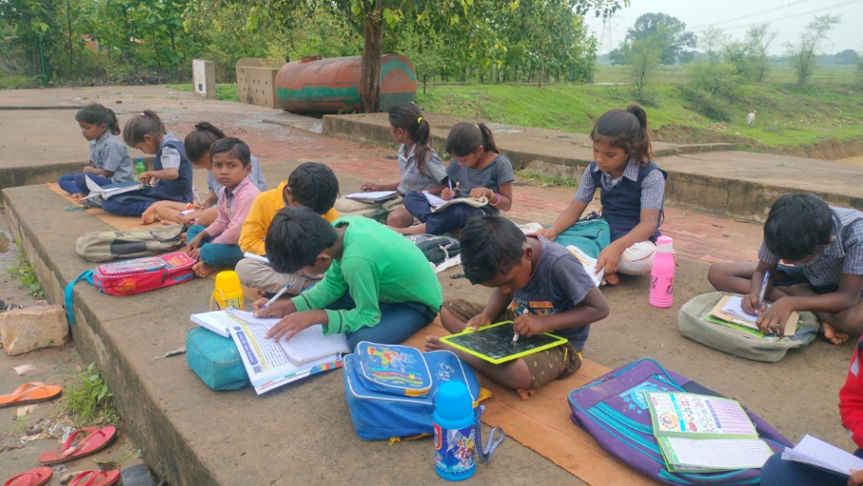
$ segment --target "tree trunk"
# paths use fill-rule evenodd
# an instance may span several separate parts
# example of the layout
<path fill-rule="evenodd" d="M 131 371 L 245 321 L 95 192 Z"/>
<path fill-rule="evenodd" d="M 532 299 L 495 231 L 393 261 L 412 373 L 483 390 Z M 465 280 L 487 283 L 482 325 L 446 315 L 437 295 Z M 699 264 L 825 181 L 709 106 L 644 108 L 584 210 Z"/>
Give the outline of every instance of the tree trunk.
<path fill-rule="evenodd" d="M 544 53 L 540 53 L 540 62 L 539 77 L 538 86 L 541 90 L 544 74 Z"/>
<path fill-rule="evenodd" d="M 362 59 L 360 94 L 362 111 L 366 113 L 373 113 L 379 111 L 380 101 L 380 82 L 382 47 L 383 23 L 379 13 L 372 11 L 367 13 L 364 19 L 364 45 Z"/>
<path fill-rule="evenodd" d="M 66 5 L 67 31 L 68 35 L 67 40 L 69 55 L 69 75 L 71 76 L 73 73 L 73 69 L 74 61 L 73 56 L 72 35 L 71 18 L 70 5 L 69 0 L 66 0 L 65 5 Z"/>

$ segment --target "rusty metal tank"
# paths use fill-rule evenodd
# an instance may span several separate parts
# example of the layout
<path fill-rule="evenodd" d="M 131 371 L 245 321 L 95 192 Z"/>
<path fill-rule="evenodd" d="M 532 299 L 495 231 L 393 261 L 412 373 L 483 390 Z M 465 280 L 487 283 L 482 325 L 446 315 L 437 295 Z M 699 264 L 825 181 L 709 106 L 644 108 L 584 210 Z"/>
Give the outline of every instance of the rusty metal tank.
<path fill-rule="evenodd" d="M 293 112 L 335 113 L 359 110 L 361 106 L 359 90 L 361 77 L 361 56 L 326 58 L 314 56 L 286 63 L 278 72 L 275 82 L 279 105 L 286 110 Z M 407 58 L 398 54 L 384 54 L 382 58 L 380 81 L 380 111 L 388 111 L 391 107 L 414 100 L 417 86 L 415 71 Z"/>

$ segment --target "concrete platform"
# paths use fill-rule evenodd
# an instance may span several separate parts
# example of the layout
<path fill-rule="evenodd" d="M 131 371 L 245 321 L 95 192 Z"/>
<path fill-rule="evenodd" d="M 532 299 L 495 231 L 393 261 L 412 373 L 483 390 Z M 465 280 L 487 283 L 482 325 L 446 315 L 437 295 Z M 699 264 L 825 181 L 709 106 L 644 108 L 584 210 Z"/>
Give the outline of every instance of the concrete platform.
<path fill-rule="evenodd" d="M 206 309 L 213 282 L 202 280 L 129 298 L 108 297 L 81 283 L 75 290 L 77 324 L 73 329 L 74 343 L 85 359 L 95 361 L 115 394 L 124 429 L 142 447 L 147 463 L 170 484 L 319 484 L 363 480 L 378 484 L 436 484 L 429 440 L 394 444 L 360 441 L 352 430 L 338 370 L 257 398 L 252 390 L 216 393 L 209 390 L 190 372 L 182 356 L 153 362 L 152 357 L 183 345 L 189 314 Z M 674 308 L 663 310 L 646 305 L 647 278 L 626 279 L 620 287 L 603 289 L 613 309 L 609 318 L 593 326 L 585 356 L 613 368 L 646 356 L 746 404 L 794 441 L 809 432 L 851 451 L 853 446 L 840 425 L 835 403 L 853 348 L 850 343 L 837 347 L 819 341 L 775 364 L 751 362 L 720 353 L 680 337 L 676 327 L 678 307 L 694 295 L 710 290 L 706 278 L 707 262 L 755 258 L 761 226 L 738 221 L 736 212 L 718 218 L 671 202 L 667 207 L 663 232 L 674 237 L 679 260 Z M 393 182 L 398 176 L 392 147 L 320 135 L 321 121 L 249 105 L 205 100 L 159 87 L 0 91 L 0 106 L 52 106 L 99 101 L 118 109 L 121 121 L 144 108 L 153 108 L 180 139 L 199 120 L 208 120 L 250 143 L 272 188 L 302 161 L 317 160 L 334 167 L 344 193 L 355 191 L 365 181 Z M 675 166 L 672 181 L 692 178 L 694 195 L 727 187 L 746 187 L 748 218 L 757 219 L 769 204 L 763 194 L 795 188 L 823 188 L 835 199 L 851 198 L 854 179 L 863 168 L 792 158 L 722 152 L 700 152 L 661 160 L 664 167 Z M 106 225 L 85 212 L 64 210 L 65 201 L 41 185 L 2 188 L 3 199 L 12 230 L 34 266 L 51 302 L 62 303 L 62 286 L 93 265 L 74 254 L 74 239 L 82 233 L 107 229 Z M 0 169 L 44 167 L 46 161 L 81 164 L 88 151 L 69 110 L 0 110 L 0 125 L 6 130 L 15 125 L 15 136 L 0 140 Z M 470 483 L 522 484 L 527 482 L 581 484 L 575 477 L 509 439 L 489 465 L 482 465 Z M 514 189 L 516 204 L 509 216 L 519 220 L 549 223 L 572 197 L 573 189 L 517 185 Z M 583 136 L 560 133 L 568 145 L 556 153 L 565 164 L 550 163 L 536 167 L 576 167 L 586 160 Z M 441 275 L 444 297 L 486 298 L 487 290 Z M 549 134 L 530 143 L 537 154 L 532 164 L 546 164 L 554 137 Z M 715 211 L 727 210 L 731 203 L 718 191 L 702 201 Z M 500 145 L 510 149 L 508 128 L 494 126 Z M 41 129 L 65 133 L 57 138 L 37 137 Z M 556 413 L 569 414 L 564 396 Z M 197 170 L 196 180 L 202 188 L 203 173 Z"/>
<path fill-rule="evenodd" d="M 209 390 L 191 373 L 182 356 L 153 362 L 152 357 L 183 345 L 189 314 L 206 309 L 213 281 L 197 280 L 180 286 L 124 298 L 103 295 L 84 283 L 76 286 L 74 344 L 86 360 L 94 360 L 111 386 L 125 429 L 142 448 L 147 463 L 171 485 L 219 484 L 324 484 L 365 477 L 377 484 L 439 484 L 432 470 L 430 440 L 392 444 L 359 441 L 350 424 L 340 369 L 257 398 L 251 389 L 219 393 Z M 848 449 L 851 445 L 838 420 L 836 400 L 853 347 L 849 344 L 837 347 L 820 342 L 775 364 L 755 363 L 719 353 L 682 338 L 676 330 L 677 308 L 692 296 L 708 290 L 705 263 L 680 258 L 674 308 L 665 310 L 652 308 L 646 302 L 647 278 L 626 279 L 620 287 L 603 289 L 612 309 L 611 317 L 593 326 L 585 356 L 612 368 L 642 357 L 653 357 L 668 367 L 747 404 L 795 441 L 810 432 Z M 42 185 L 3 189 L 6 210 L 13 230 L 33 264 L 51 302 L 62 302 L 62 286 L 92 265 L 74 254 L 73 238 L 82 233 L 107 229 L 105 224 L 85 212 L 65 212 L 65 202 Z M 583 484 L 549 461 L 509 439 L 489 465 L 482 465 L 468 484 L 523 484 L 527 482 Z M 487 297 L 488 289 L 469 286 L 465 280 L 447 278 L 455 269 L 440 276 L 445 298 L 464 297 L 481 301 Z M 711 219 L 689 213 L 688 222 L 727 232 Z M 346 191 L 356 189 L 363 180 L 343 172 L 339 176 Z M 278 163 L 263 166 L 268 177 L 288 172 L 292 166 Z M 556 413 L 569 414 L 564 396 Z"/>

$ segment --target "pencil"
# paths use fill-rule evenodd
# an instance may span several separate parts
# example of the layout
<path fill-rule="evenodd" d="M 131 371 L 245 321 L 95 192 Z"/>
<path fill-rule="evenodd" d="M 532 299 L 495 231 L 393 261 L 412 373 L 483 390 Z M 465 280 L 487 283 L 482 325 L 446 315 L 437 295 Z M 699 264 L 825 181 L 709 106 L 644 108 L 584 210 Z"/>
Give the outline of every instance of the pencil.
<path fill-rule="evenodd" d="M 291 287 L 291 284 L 288 284 L 284 287 L 270 299 L 260 308 L 261 310 L 266 308 L 272 304 L 282 296 L 283 296 L 286 291 Z"/>

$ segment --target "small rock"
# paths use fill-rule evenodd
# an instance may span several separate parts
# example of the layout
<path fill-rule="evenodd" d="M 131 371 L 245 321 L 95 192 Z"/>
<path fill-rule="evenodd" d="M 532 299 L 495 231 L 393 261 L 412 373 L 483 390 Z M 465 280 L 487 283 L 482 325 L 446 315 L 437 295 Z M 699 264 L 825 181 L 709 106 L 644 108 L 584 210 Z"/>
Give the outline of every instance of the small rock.
<path fill-rule="evenodd" d="M 22 309 L 11 310 L 0 314 L 0 341 L 3 345 L 4 351 L 9 355 L 17 355 L 42 348 L 63 345 L 69 332 L 68 325 L 64 310 L 59 306 L 53 305 L 35 306 Z"/>

